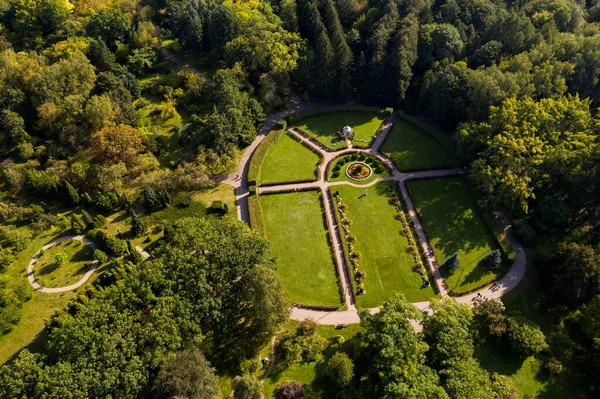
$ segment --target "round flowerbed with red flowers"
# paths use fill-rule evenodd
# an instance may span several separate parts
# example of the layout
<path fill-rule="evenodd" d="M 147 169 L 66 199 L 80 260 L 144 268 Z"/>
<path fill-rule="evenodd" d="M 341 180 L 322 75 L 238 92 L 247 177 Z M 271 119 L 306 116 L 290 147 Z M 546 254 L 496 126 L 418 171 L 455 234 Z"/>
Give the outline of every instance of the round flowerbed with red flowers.
<path fill-rule="evenodd" d="M 372 171 L 371 167 L 367 164 L 363 162 L 353 162 L 348 166 L 346 170 L 346 174 L 350 179 L 359 181 L 364 180 L 368 178 L 372 175 Z"/>

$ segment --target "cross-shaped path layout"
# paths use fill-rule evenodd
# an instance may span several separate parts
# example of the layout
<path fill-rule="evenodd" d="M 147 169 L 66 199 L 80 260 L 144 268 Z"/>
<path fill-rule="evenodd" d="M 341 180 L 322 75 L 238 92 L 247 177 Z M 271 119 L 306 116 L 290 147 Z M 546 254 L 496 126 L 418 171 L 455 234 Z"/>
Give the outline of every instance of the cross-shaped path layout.
<path fill-rule="evenodd" d="M 439 264 L 428 240 L 406 186 L 406 181 L 413 179 L 421 179 L 462 175 L 462 169 L 452 169 L 430 170 L 404 173 L 398 170 L 392 160 L 378 152 L 394 125 L 396 114 L 392 114 L 382 125 L 376 137 L 369 149 L 353 149 L 350 142 L 348 149 L 330 151 L 308 139 L 294 128 L 289 128 L 288 132 L 320 154 L 322 161 L 316 182 L 273 185 L 257 188 L 257 194 L 291 192 L 309 189 L 321 190 L 326 218 L 333 249 L 335 261 L 347 307 L 346 311 L 323 311 L 294 307 L 291 312 L 291 318 L 295 320 L 313 319 L 320 324 L 332 325 L 343 324 L 355 324 L 361 322 L 353 299 L 351 278 L 346 267 L 340 232 L 336 222 L 335 211 L 331 198 L 327 192 L 328 188 L 345 184 L 360 187 L 369 187 L 381 181 L 392 181 L 396 182 L 416 233 L 418 242 L 426 256 L 426 260 L 438 292 L 443 298 L 448 296 L 444 281 L 439 269 Z M 392 176 L 376 179 L 367 184 L 358 184 L 345 181 L 328 182 L 326 174 L 333 160 L 346 154 L 359 152 L 367 154 L 383 162 L 392 172 Z M 266 134 L 273 129 L 278 120 L 290 114 L 309 107 L 296 100 L 289 109 L 269 117 L 255 140 L 244 153 L 238 170 L 230 175 L 225 181 L 235 188 L 238 218 L 248 224 L 250 219 L 248 204 L 248 172 L 251 157 Z M 499 298 L 516 287 L 526 273 L 526 258 L 519 242 L 509 229 L 510 225 L 508 221 L 501 213 L 497 213 L 497 218 L 503 227 L 512 247 L 515 252 L 515 259 L 509 273 L 498 281 L 496 285 L 461 297 L 454 297 L 458 302 L 473 305 L 475 300 L 480 297 L 491 299 Z M 413 303 L 418 308 L 424 311 L 430 311 L 430 301 Z M 418 332 L 421 327 L 416 321 L 413 325 Z M 378 312 L 379 308 L 371 308 L 372 313 Z"/>

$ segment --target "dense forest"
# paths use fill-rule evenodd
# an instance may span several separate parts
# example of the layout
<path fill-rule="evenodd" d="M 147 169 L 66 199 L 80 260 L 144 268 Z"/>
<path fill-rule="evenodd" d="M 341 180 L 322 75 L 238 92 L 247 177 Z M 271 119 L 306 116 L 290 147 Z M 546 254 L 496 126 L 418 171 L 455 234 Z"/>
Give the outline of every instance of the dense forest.
<path fill-rule="evenodd" d="M 350 358 L 341 352 L 330 359 L 327 372 L 340 388 L 340 397 L 418 398 L 514 398 L 516 393 L 502 376 L 485 371 L 473 357 L 474 344 L 488 339 L 520 358 L 545 352 L 547 372 L 581 386 L 584 397 L 597 397 L 600 389 L 600 107 L 600 0 L 0 0 L 0 335 L 8 332 L 19 322 L 21 305 L 31 295 L 26 285 L 12 284 L 1 273 L 19 256 L 33 236 L 62 222 L 56 211 L 82 209 L 67 222 L 76 233 L 88 232 L 110 256 L 108 272 L 48 321 L 45 349 L 34 354 L 25 349 L 0 370 L 0 398 L 128 398 L 149 397 L 208 398 L 216 396 L 216 374 L 233 369 L 236 397 L 258 398 L 252 360 L 287 318 L 289 306 L 266 241 L 240 223 L 224 218 L 184 218 L 167 226 L 149 261 L 142 262 L 126 241 L 102 230 L 104 215 L 124 209 L 141 228 L 133 207 L 164 208 L 175 195 L 209 188 L 237 166 L 241 150 L 253 141 L 267 114 L 287 108 L 293 99 L 329 103 L 360 102 L 390 107 L 421 116 L 453 137 L 466 172 L 487 206 L 504 210 L 514 222 L 514 230 L 533 255 L 532 265 L 540 271 L 543 293 L 536 306 L 551 317 L 552 335 L 546 338 L 537 326 L 492 300 L 475 310 L 447 301 L 435 302 L 436 314 L 423 318 L 424 334 L 416 334 L 406 319 L 423 319 L 400 295 L 389 300 L 378 315 L 362 315 L 360 339 Z M 322 354 L 326 347 L 308 322 L 281 338 L 282 358 L 287 362 Z M 172 71 L 165 50 L 198 56 L 211 72 L 204 78 L 188 70 Z M 301 398 L 300 389 L 291 383 L 278 390 L 281 398 Z M 148 98 L 161 100 L 155 107 Z"/>

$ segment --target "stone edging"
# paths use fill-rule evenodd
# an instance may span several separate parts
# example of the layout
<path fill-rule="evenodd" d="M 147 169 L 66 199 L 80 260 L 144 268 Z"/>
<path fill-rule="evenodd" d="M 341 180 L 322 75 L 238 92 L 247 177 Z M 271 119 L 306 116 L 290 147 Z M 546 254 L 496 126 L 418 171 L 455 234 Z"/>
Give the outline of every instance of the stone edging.
<path fill-rule="evenodd" d="M 346 167 L 346 171 L 345 172 L 346 176 L 352 180 L 357 181 L 364 181 L 368 179 L 373 175 L 373 171 L 370 165 L 369 166 L 366 162 L 360 161 L 353 161 Z M 361 179 L 357 178 L 355 178 L 349 174 L 349 170 L 351 166 L 356 164 L 361 164 L 367 167 L 369 171 L 369 173 L 367 177 Z"/>
<path fill-rule="evenodd" d="M 70 240 L 82 241 L 86 245 L 90 246 L 95 251 L 97 248 L 94 242 L 83 236 L 79 235 L 80 236 L 66 236 L 55 239 L 43 246 L 31 259 L 28 266 L 27 275 L 30 284 L 37 292 L 52 293 L 59 293 L 73 290 L 83 285 L 91 276 L 97 267 L 98 265 L 98 260 L 94 259 L 91 267 L 81 279 L 75 283 L 68 286 L 53 288 L 47 288 L 40 285 L 35 279 L 33 272 L 34 265 L 41 255 L 42 250 L 45 250 L 60 242 Z"/>

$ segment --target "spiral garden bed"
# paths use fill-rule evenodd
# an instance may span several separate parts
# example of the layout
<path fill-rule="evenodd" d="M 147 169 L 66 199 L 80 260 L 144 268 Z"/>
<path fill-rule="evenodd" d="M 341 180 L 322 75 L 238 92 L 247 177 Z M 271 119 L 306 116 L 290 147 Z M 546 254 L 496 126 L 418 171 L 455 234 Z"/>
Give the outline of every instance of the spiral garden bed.
<path fill-rule="evenodd" d="M 372 168 L 367 164 L 363 162 L 352 162 L 346 169 L 346 176 L 352 180 L 361 181 L 368 179 L 372 174 Z"/>

